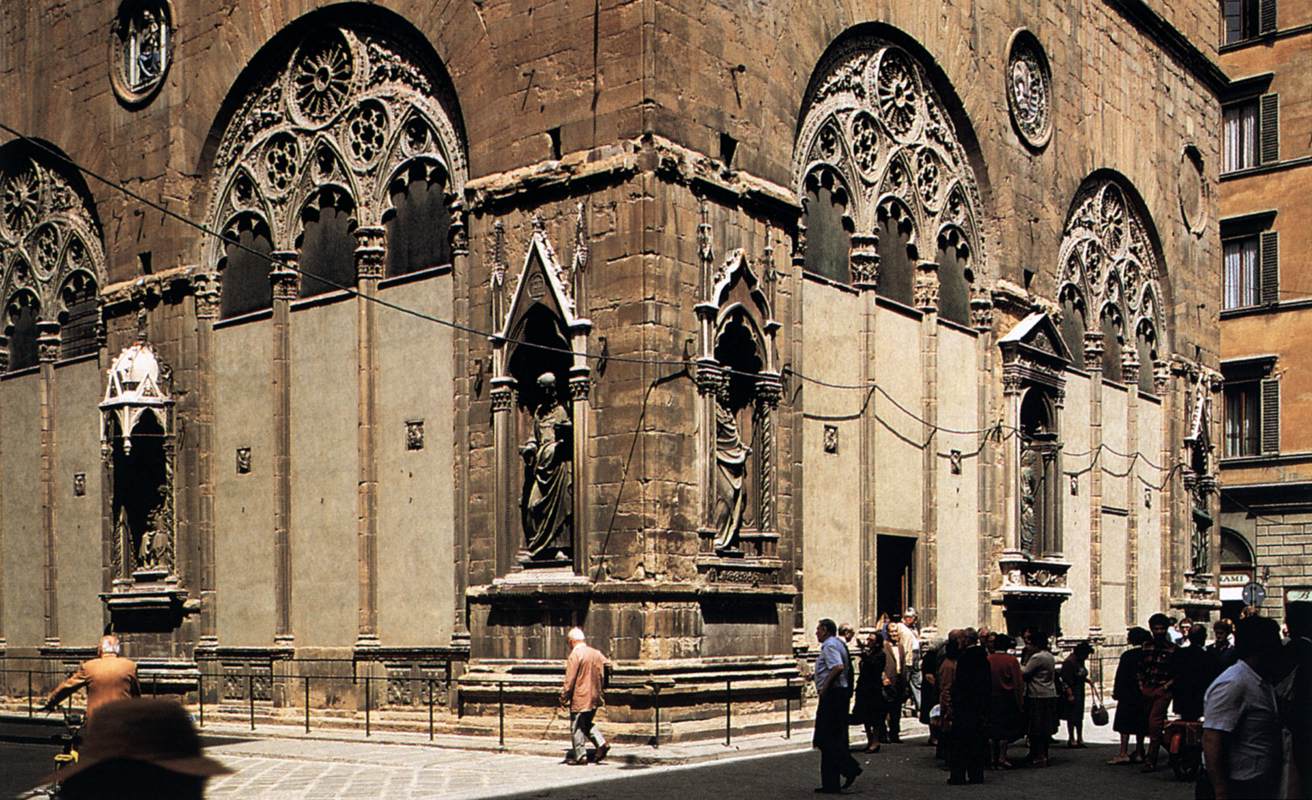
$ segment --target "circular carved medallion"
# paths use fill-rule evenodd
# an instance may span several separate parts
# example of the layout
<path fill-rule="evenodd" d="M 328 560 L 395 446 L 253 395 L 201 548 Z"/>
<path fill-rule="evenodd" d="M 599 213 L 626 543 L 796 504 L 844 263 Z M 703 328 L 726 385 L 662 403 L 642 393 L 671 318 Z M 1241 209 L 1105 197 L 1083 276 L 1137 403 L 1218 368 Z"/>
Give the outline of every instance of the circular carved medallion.
<path fill-rule="evenodd" d="M 1051 107 L 1051 74 L 1046 56 L 1039 42 L 1029 31 L 1022 29 L 1012 35 L 1007 68 L 1007 99 L 1013 124 L 1023 141 L 1031 148 L 1039 149 L 1045 146 L 1050 138 L 1052 130 Z"/>
<path fill-rule="evenodd" d="M 5 176 L 0 187 L 0 209 L 3 215 L 3 222 L 10 235 L 16 238 L 26 233 L 35 223 L 38 215 L 39 191 L 38 180 L 33 170 L 29 167 Z"/>
<path fill-rule="evenodd" d="M 117 98 L 126 105 L 136 107 L 144 104 L 153 97 L 162 84 L 170 63 L 172 51 L 170 5 L 164 0 L 123 0 L 111 28 L 110 45 L 111 83 Z"/>
<path fill-rule="evenodd" d="M 1201 236 L 1207 227 L 1208 185 L 1205 178 L 1204 165 L 1201 152 L 1193 145 L 1189 145 L 1184 148 L 1179 166 L 1178 187 L 1181 212 L 1186 226 L 1196 236 Z"/>
<path fill-rule="evenodd" d="M 878 106 L 885 123 L 894 136 L 901 138 L 907 137 L 914 130 L 919 113 L 920 89 L 915 68 L 907 55 L 900 50 L 890 47 L 881 54 L 876 70 L 875 81 Z"/>
<path fill-rule="evenodd" d="M 298 109 L 306 118 L 315 123 L 322 123 L 333 117 L 344 105 L 351 91 L 354 68 L 351 54 L 345 42 L 339 36 L 329 36 L 307 44 L 298 55 L 293 69 L 292 82 L 294 97 Z"/>

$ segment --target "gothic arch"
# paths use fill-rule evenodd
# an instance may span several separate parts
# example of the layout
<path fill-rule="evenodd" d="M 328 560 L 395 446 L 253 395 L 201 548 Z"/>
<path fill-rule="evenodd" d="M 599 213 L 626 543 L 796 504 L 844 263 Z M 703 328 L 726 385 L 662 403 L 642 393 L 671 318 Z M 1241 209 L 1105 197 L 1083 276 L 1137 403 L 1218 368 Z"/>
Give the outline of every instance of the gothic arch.
<path fill-rule="evenodd" d="M 212 227 L 236 237 L 238 221 L 254 216 L 268 229 L 272 251 L 297 249 L 304 234 L 305 209 L 321 207 L 325 189 L 339 199 L 334 208 L 350 207 L 350 226 L 382 226 L 392 218 L 395 179 L 419 164 L 426 175 L 441 177 L 445 197 L 460 197 L 468 174 L 458 106 L 448 75 L 431 47 L 410 24 L 383 9 L 340 5 L 306 15 L 269 41 L 241 74 L 212 129 L 204 170 L 210 173 L 206 218 Z M 203 257 L 207 264 L 223 265 L 226 243 L 212 237 L 205 241 Z"/>
<path fill-rule="evenodd" d="M 932 255 L 940 231 L 949 226 L 959 232 L 960 243 L 971 256 L 970 277 L 986 273 L 988 260 L 980 230 L 982 203 L 974 156 L 976 149 L 973 133 L 948 82 L 918 45 L 903 34 L 886 26 L 868 25 L 849 31 L 831 45 L 814 73 L 802 106 L 793 158 L 793 181 L 800 195 L 805 196 L 807 179 L 818 170 L 833 170 L 850 193 L 849 212 L 857 235 L 878 237 L 893 207 L 899 210 L 898 231 L 909 232 L 908 261 Z M 890 288 L 894 295 L 909 294 L 913 276 L 888 274 L 888 270 L 914 271 L 914 263 L 881 266 L 876 284 Z M 957 305 L 968 309 L 968 287 L 953 286 L 950 291 L 966 293 Z M 814 246 L 808 230 L 806 248 Z M 888 250 L 888 243 L 881 242 L 881 254 Z"/>
<path fill-rule="evenodd" d="M 80 175 L 42 148 L 18 140 L 0 148 L 0 299 L 7 309 L 23 292 L 30 296 L 25 307 L 34 309 L 40 322 L 57 323 L 62 309 L 65 290 L 76 277 L 78 291 L 94 300 L 106 280 L 106 261 L 101 226 L 90 194 Z M 94 321 L 69 334 L 76 334 L 78 349 L 94 348 L 96 340 Z"/>
<path fill-rule="evenodd" d="M 1086 302 L 1085 309 L 1098 309 L 1098 314 L 1088 320 L 1090 326 L 1101 322 L 1106 308 L 1115 308 L 1128 347 L 1144 321 L 1149 323 L 1158 343 L 1159 360 L 1171 329 L 1163 311 L 1169 280 L 1155 228 L 1140 196 L 1123 176 L 1108 170 L 1101 170 L 1087 177 L 1074 197 L 1065 225 L 1059 253 L 1059 286 L 1074 286 Z M 1150 373 L 1155 365 L 1141 364 L 1141 370 Z"/>

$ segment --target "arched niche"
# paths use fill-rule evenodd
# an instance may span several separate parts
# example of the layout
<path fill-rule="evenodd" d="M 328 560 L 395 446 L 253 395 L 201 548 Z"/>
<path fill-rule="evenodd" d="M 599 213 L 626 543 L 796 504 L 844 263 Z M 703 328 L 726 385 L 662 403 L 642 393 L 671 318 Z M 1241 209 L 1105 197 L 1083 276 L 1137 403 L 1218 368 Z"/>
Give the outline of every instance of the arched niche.
<path fill-rule="evenodd" d="M 536 217 L 524 261 L 496 336 L 492 338 L 493 358 L 492 400 L 497 474 L 497 571 L 504 573 L 515 570 L 567 570 L 578 576 L 587 570 L 587 525 L 582 494 L 588 489 L 584 476 L 592 371 L 587 356 L 591 322 L 576 315 L 577 272 L 566 270 L 558 260 L 540 218 Z"/>
<path fill-rule="evenodd" d="M 383 226 L 388 232 L 388 274 L 411 272 L 449 255 L 451 245 L 434 244 L 435 231 L 450 231 L 454 199 L 462 195 L 467 172 L 459 109 L 446 70 L 421 34 L 408 22 L 383 9 L 351 5 L 312 12 L 286 28 L 263 47 L 235 83 L 214 125 L 201 170 L 210 175 L 206 216 L 212 226 L 241 241 L 241 219 L 260 219 L 260 227 L 250 227 L 257 254 L 246 253 L 244 268 L 229 270 L 222 283 L 224 317 L 239 308 L 251 310 L 266 302 L 268 271 L 253 264 L 267 253 L 301 250 L 298 266 L 307 273 L 300 290 L 303 298 L 356 283 L 353 229 Z M 230 242 L 212 238 L 203 246 L 205 264 L 237 266 Z"/>
<path fill-rule="evenodd" d="M 830 47 L 814 72 L 802 106 L 793 159 L 793 179 L 803 206 L 805 268 L 833 279 L 840 271 L 832 267 L 833 253 L 846 250 L 842 229 L 827 219 L 835 215 L 818 191 L 828 185 L 844 190 L 842 213 L 851 220 L 849 235 L 876 238 L 878 259 L 872 268 L 864 267 L 849 280 L 905 304 L 912 305 L 918 260 L 941 255 L 950 279 L 939 287 L 940 314 L 955 321 L 968 323 L 970 282 L 988 270 L 979 224 L 982 202 L 972 154 L 976 149 L 973 133 L 947 80 L 913 40 L 887 26 L 871 25 L 847 32 Z M 939 234 L 948 230 L 951 243 L 939 251 Z M 811 249 L 820 247 L 821 255 L 812 257 Z M 970 264 L 960 263 L 967 253 Z"/>
<path fill-rule="evenodd" d="M 696 365 L 696 383 L 699 393 L 700 461 L 705 465 L 702 486 L 704 500 L 701 533 L 704 572 L 713 578 L 724 568 L 724 559 L 753 561 L 768 571 L 777 557 L 778 525 L 775 513 L 776 417 L 783 386 L 776 364 L 778 322 L 772 316 L 768 287 L 743 250 L 734 250 L 704 282 L 706 298 L 696 306 L 701 329 L 702 349 Z"/>
<path fill-rule="evenodd" d="M 60 348 L 51 357 L 69 357 L 96 351 L 99 346 L 99 290 L 105 285 L 106 271 L 102 227 L 83 178 L 62 161 L 54 145 L 13 141 L 0 148 L 0 299 L 5 310 L 0 353 L 7 358 L 6 370 L 22 369 L 36 364 L 36 326 L 41 325 L 48 332 L 61 331 Z"/>

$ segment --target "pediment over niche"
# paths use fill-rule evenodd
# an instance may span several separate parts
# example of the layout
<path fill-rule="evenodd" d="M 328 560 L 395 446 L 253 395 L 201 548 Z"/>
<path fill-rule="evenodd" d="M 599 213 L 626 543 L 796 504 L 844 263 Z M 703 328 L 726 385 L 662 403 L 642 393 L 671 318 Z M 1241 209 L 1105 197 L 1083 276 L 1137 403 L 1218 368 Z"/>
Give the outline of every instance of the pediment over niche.
<path fill-rule="evenodd" d="M 1030 314 L 999 340 L 999 346 L 1003 352 L 1005 361 L 1011 361 L 1022 355 L 1055 366 L 1069 366 L 1072 362 L 1071 354 L 1052 318 L 1045 312 L 1040 311 Z"/>
<path fill-rule="evenodd" d="M 514 339 L 517 325 L 535 305 L 543 305 L 556 316 L 571 333 L 586 332 L 590 327 L 590 322 L 577 316 L 571 275 L 560 263 L 543 229 L 535 227 L 517 283 L 498 335 L 502 340 Z"/>

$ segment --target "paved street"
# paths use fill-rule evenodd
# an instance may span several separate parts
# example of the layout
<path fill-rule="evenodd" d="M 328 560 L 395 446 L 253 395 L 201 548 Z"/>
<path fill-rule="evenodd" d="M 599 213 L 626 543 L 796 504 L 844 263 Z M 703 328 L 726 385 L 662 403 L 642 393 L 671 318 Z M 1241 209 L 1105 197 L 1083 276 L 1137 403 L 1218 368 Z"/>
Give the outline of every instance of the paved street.
<path fill-rule="evenodd" d="M 237 771 L 211 783 L 208 797 L 271 800 L 386 797 L 400 800 L 510 797 L 522 800 L 616 800 L 657 797 L 773 798 L 810 796 L 817 781 L 818 754 L 805 748 L 806 736 L 787 752 L 777 752 L 784 743 L 775 736 L 743 740 L 742 750 L 728 750 L 718 743 L 703 743 L 682 752 L 690 757 L 719 759 L 695 764 L 651 764 L 649 748 L 617 748 L 606 765 L 570 768 L 556 757 L 472 751 L 413 744 L 290 738 L 286 739 L 207 738 L 208 751 Z M 1192 797 L 1192 785 L 1174 782 L 1166 768 L 1151 776 L 1126 767 L 1107 767 L 1103 762 L 1114 752 L 1108 731 L 1090 728 L 1093 733 L 1089 750 L 1054 749 L 1054 765 L 1047 769 L 988 773 L 985 786 L 953 789 L 976 800 L 1062 794 L 1068 797 L 1154 798 L 1158 800 L 1185 800 Z M 873 756 L 858 754 L 867 770 L 851 791 L 852 796 L 914 798 L 934 796 L 947 777 L 920 738 Z M 52 747 L 11 741 L 1 745 L 0 795 L 11 797 L 48 769 Z M 765 755 L 745 756 L 754 746 L 775 749 Z"/>

